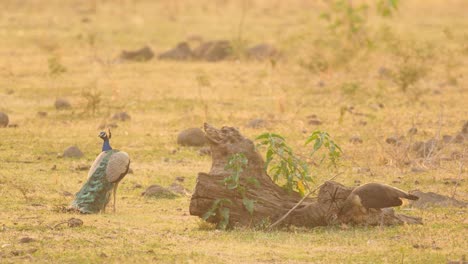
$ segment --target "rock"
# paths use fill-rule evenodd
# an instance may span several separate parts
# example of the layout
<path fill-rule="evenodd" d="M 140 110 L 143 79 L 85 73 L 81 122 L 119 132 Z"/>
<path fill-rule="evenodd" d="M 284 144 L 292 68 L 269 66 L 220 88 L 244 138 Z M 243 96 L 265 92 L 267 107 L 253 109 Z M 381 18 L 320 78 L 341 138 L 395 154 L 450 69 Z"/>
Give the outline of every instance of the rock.
<path fill-rule="evenodd" d="M 270 59 L 278 57 L 280 53 L 278 51 L 276 48 L 269 44 L 263 43 L 256 45 L 247 49 L 246 53 L 248 58 L 252 59 L 261 60 Z"/>
<path fill-rule="evenodd" d="M 129 174 L 133 174 L 134 172 L 135 171 L 131 168 L 129 168 L 127 173 Z"/>
<path fill-rule="evenodd" d="M 130 115 L 126 112 L 118 112 L 113 115 L 111 119 L 121 121 L 127 121 L 131 119 Z"/>
<path fill-rule="evenodd" d="M 9 118 L 7 114 L 3 112 L 0 112 L 0 128 L 3 127 L 7 127 L 9 123 Z"/>
<path fill-rule="evenodd" d="M 146 46 L 142 48 L 137 50 L 131 51 L 122 51 L 120 55 L 120 59 L 124 60 L 131 61 L 143 62 L 151 60 L 154 56 L 154 54 L 150 47 Z"/>
<path fill-rule="evenodd" d="M 354 136 L 350 138 L 349 141 L 350 143 L 355 144 L 362 144 L 363 142 L 363 140 L 358 136 Z"/>
<path fill-rule="evenodd" d="M 199 149 L 198 154 L 200 156 L 206 156 L 211 155 L 211 151 L 210 147 L 201 147 L 203 148 Z"/>
<path fill-rule="evenodd" d="M 412 172 L 417 173 L 422 173 L 427 171 L 428 170 L 418 167 L 412 167 L 411 170 Z"/>
<path fill-rule="evenodd" d="M 353 172 L 360 174 L 369 173 L 371 172 L 370 168 L 366 167 L 353 167 Z"/>
<path fill-rule="evenodd" d="M 199 128 L 189 128 L 179 133 L 177 140 L 177 144 L 185 146 L 202 146 L 206 144 L 207 140 L 203 131 Z"/>
<path fill-rule="evenodd" d="M 455 137 L 453 141 L 454 143 L 459 144 L 463 143 L 465 139 L 465 137 L 462 133 L 458 133 Z"/>
<path fill-rule="evenodd" d="M 321 125 L 322 123 L 323 122 L 318 119 L 312 119 L 308 121 L 308 124 L 311 125 Z"/>
<path fill-rule="evenodd" d="M 187 196 L 190 195 L 190 192 L 181 185 L 177 183 L 173 182 L 167 189 L 173 192 L 178 194 Z"/>
<path fill-rule="evenodd" d="M 187 42 L 180 42 L 182 43 L 178 43 L 176 47 L 163 53 L 159 54 L 158 59 L 163 60 L 189 60 L 193 58 L 193 53 L 189 46 Z"/>
<path fill-rule="evenodd" d="M 451 135 L 443 135 L 442 140 L 443 142 L 447 144 L 452 142 L 453 138 Z"/>
<path fill-rule="evenodd" d="M 468 121 L 466 121 L 463 126 L 461 132 L 462 134 L 467 135 L 468 135 Z"/>
<path fill-rule="evenodd" d="M 37 116 L 43 118 L 47 117 L 48 113 L 44 111 L 38 111 L 37 114 Z"/>
<path fill-rule="evenodd" d="M 177 195 L 171 191 L 159 185 L 150 185 L 141 195 L 147 197 L 159 198 L 157 199 L 163 198 L 172 199 L 177 197 Z"/>
<path fill-rule="evenodd" d="M 70 109 L 71 107 L 71 105 L 67 99 L 61 98 L 57 98 L 54 104 L 54 105 L 57 110 L 61 110 Z"/>
<path fill-rule="evenodd" d="M 383 66 L 381 66 L 380 68 L 379 66 L 378 72 L 379 78 L 387 78 L 391 77 L 392 73 L 391 70 Z"/>
<path fill-rule="evenodd" d="M 250 128 L 254 128 L 256 129 L 264 127 L 266 122 L 265 121 L 264 119 L 256 118 L 258 119 L 253 119 L 248 122 L 246 126 L 246 127 Z"/>
<path fill-rule="evenodd" d="M 77 227 L 79 227 L 83 225 L 83 221 L 81 219 L 75 218 L 71 218 L 67 221 L 67 225 L 72 228 Z"/>
<path fill-rule="evenodd" d="M 19 243 L 29 243 L 34 241 L 34 239 L 30 237 L 21 237 L 23 238 L 19 239 Z"/>
<path fill-rule="evenodd" d="M 389 144 L 394 145 L 398 145 L 396 144 L 400 141 L 399 140 L 396 136 L 391 136 L 393 137 L 389 137 L 386 139 L 386 143 Z"/>
<path fill-rule="evenodd" d="M 77 164 L 72 167 L 73 170 L 80 171 L 85 171 L 89 170 L 91 166 L 90 165 L 81 163 L 82 164 Z"/>
<path fill-rule="evenodd" d="M 202 44 L 194 50 L 193 53 L 195 59 L 209 61 L 214 62 L 226 59 L 232 54 L 232 47 L 229 41 L 223 40 L 216 41 L 212 41 L 200 43 Z"/>
<path fill-rule="evenodd" d="M 410 206 L 421 209 L 424 209 L 430 207 L 466 207 L 468 203 L 461 201 L 457 200 L 447 196 L 442 195 L 432 192 L 425 193 L 417 190 L 413 191 L 410 191 L 410 193 L 419 197 L 418 201 L 410 201 Z"/>
<path fill-rule="evenodd" d="M 63 191 L 62 194 L 63 196 L 68 197 L 72 197 L 73 195 L 73 194 L 67 191 Z"/>
<path fill-rule="evenodd" d="M 416 127 L 413 127 L 408 130 L 408 135 L 413 135 L 417 134 L 418 131 Z"/>
<path fill-rule="evenodd" d="M 144 187 L 140 184 L 136 183 L 133 185 L 133 189 L 139 189 Z"/>
<path fill-rule="evenodd" d="M 175 178 L 175 181 L 180 182 L 184 182 L 185 181 L 185 177 L 181 176 L 179 176 Z"/>
<path fill-rule="evenodd" d="M 431 139 L 425 142 L 419 141 L 414 143 L 412 147 L 412 149 L 416 154 L 417 156 L 421 158 L 425 158 L 433 154 L 440 149 L 441 149 L 441 144 L 435 139 Z"/>
<path fill-rule="evenodd" d="M 460 185 L 462 183 L 463 179 L 459 180 L 461 179 L 451 178 L 444 178 L 443 181 L 444 179 L 444 184 L 449 185 Z"/>
<path fill-rule="evenodd" d="M 62 156 L 64 157 L 71 158 L 80 158 L 84 156 L 84 155 L 80 149 L 76 146 L 71 146 L 67 148 L 64 151 Z"/>
<path fill-rule="evenodd" d="M 18 126 L 18 124 L 11 123 L 7 126 L 10 128 L 17 128 Z"/>

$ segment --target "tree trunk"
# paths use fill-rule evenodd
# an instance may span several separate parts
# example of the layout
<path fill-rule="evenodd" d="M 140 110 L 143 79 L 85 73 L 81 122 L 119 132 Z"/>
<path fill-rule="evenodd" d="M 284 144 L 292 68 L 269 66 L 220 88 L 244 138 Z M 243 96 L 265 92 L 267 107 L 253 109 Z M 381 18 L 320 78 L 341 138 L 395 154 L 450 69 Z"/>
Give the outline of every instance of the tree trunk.
<path fill-rule="evenodd" d="M 230 210 L 228 226 L 246 226 L 250 227 L 263 226 L 276 221 L 284 215 L 301 200 L 301 196 L 295 192 L 288 192 L 274 183 L 264 170 L 265 163 L 260 155 L 255 149 L 254 143 L 240 134 L 235 128 L 227 127 L 217 129 L 205 123 L 205 132 L 211 148 L 212 166 L 209 173 L 199 173 L 195 189 L 191 199 L 190 208 L 190 214 L 201 217 L 212 208 L 213 204 L 217 199 L 228 198 L 232 203 L 222 205 Z M 344 202 L 353 189 L 332 181 L 326 181 L 319 190 L 317 198 L 306 198 L 301 205 L 282 221 L 280 225 L 289 225 L 311 227 L 321 226 L 350 221 L 339 218 L 338 214 Z M 242 173 L 239 181 L 241 186 L 248 186 L 244 196 L 255 201 L 254 211 L 251 215 L 243 204 L 243 197 L 238 191 L 228 189 L 223 182 L 224 178 L 230 176 L 230 172 L 226 171 L 225 167 L 229 158 L 235 153 L 243 153 L 248 160 L 247 166 Z M 405 223 L 412 224 L 420 224 L 421 220 L 417 218 L 396 214 L 390 208 L 379 211 L 369 212 L 358 219 L 352 219 L 356 224 L 375 225 L 381 224 L 388 225 L 393 225 Z M 210 217 L 206 221 L 217 224 L 223 219 L 219 211 L 214 215 Z M 256 187 L 248 184 L 248 177 L 254 177 L 260 184 Z"/>

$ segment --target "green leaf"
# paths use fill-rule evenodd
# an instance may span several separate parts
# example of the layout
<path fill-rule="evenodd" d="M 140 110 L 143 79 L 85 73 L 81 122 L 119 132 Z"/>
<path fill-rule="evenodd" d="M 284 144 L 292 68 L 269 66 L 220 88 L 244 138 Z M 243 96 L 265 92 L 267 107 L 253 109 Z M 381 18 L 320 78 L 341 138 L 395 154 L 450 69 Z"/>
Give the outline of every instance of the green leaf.
<path fill-rule="evenodd" d="M 218 227 L 223 230 L 225 230 L 227 227 L 229 223 L 230 211 L 230 209 L 225 207 L 224 207 L 219 210 L 221 218 L 223 219 L 219 222 Z"/>
<path fill-rule="evenodd" d="M 255 201 L 244 197 L 242 201 L 244 206 L 251 215 L 253 214 L 254 210 L 254 205 Z"/>

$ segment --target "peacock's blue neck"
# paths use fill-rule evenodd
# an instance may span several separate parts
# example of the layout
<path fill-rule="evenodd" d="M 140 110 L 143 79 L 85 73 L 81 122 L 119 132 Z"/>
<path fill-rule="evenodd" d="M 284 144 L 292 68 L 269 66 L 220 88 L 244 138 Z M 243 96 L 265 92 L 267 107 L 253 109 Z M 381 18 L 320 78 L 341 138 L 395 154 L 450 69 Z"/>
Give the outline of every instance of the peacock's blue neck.
<path fill-rule="evenodd" d="M 112 147 L 110 145 L 109 139 L 105 139 L 103 144 L 102 151 L 105 151 L 112 150 Z"/>

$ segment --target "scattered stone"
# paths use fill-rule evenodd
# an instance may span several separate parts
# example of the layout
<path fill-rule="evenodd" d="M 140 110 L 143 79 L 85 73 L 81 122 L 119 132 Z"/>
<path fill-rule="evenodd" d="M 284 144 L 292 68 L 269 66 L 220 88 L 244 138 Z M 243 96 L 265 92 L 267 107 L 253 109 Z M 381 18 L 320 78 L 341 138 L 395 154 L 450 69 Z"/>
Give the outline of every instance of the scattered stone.
<path fill-rule="evenodd" d="M 442 139 L 444 143 L 449 144 L 447 143 L 451 143 L 451 142 L 453 139 L 454 138 L 450 135 L 443 135 Z"/>
<path fill-rule="evenodd" d="M 133 174 L 134 172 L 135 171 L 131 168 L 129 168 L 127 173 L 129 174 Z"/>
<path fill-rule="evenodd" d="M 262 43 L 257 45 L 256 45 L 248 49 L 247 49 L 246 53 L 248 57 L 248 58 L 252 59 L 261 60 L 270 59 L 278 57 L 280 54 L 276 48 L 269 44 Z"/>
<path fill-rule="evenodd" d="M 177 195 L 171 191 L 159 185 L 151 185 L 141 194 L 142 196 L 156 198 L 158 199 L 163 198 L 172 199 L 177 197 Z"/>
<path fill-rule="evenodd" d="M 203 131 L 199 128 L 189 128 L 179 133 L 177 140 L 177 144 L 184 146 L 202 146 L 206 144 L 207 140 Z"/>
<path fill-rule="evenodd" d="M 102 258 L 107 258 L 108 257 L 103 251 L 99 256 Z"/>
<path fill-rule="evenodd" d="M 451 178 L 444 178 L 443 181 L 444 179 L 444 184 L 449 185 L 460 185 L 463 180 L 464 179 L 459 180 L 461 179 Z"/>
<path fill-rule="evenodd" d="M 0 112 L 0 127 L 7 127 L 9 123 L 9 118 L 7 114 L 3 112 Z"/>
<path fill-rule="evenodd" d="M 179 176 L 175 178 L 175 181 L 180 182 L 181 182 L 181 183 L 185 181 L 185 177 L 181 176 Z"/>
<path fill-rule="evenodd" d="M 146 46 L 142 48 L 137 50 L 131 51 L 122 51 L 120 55 L 120 59 L 124 60 L 131 61 L 143 62 L 151 60 L 154 56 L 154 54 L 150 47 Z"/>
<path fill-rule="evenodd" d="M 133 185 L 133 189 L 139 189 L 144 187 L 140 184 L 136 183 Z"/>
<path fill-rule="evenodd" d="M 223 40 L 219 40 L 217 41 L 213 41 L 205 42 L 201 43 L 199 47 L 196 48 L 193 52 L 194 58 L 200 60 L 204 60 L 214 62 L 223 60 L 229 57 L 232 53 L 232 47 L 229 41 Z"/>
<path fill-rule="evenodd" d="M 358 136 L 354 136 L 350 138 L 349 141 L 350 143 L 355 144 L 362 144 L 363 142 L 363 140 Z"/>
<path fill-rule="evenodd" d="M 317 115 L 316 114 L 312 114 L 310 115 L 309 115 L 305 118 L 310 119 L 317 119 Z"/>
<path fill-rule="evenodd" d="M 360 120 L 358 124 L 362 126 L 366 126 L 367 124 L 367 122 L 362 120 L 361 121 Z"/>
<path fill-rule="evenodd" d="M 461 132 L 462 134 L 467 135 L 468 135 L 468 121 L 466 121 L 463 126 Z"/>
<path fill-rule="evenodd" d="M 360 174 L 369 173 L 371 172 L 370 168 L 366 167 L 353 167 L 352 171 L 353 170 L 356 173 Z"/>
<path fill-rule="evenodd" d="M 253 119 L 248 122 L 246 126 L 246 127 L 251 128 L 257 129 L 260 128 L 264 127 L 266 123 L 264 119 L 256 118 L 258 119 Z"/>
<path fill-rule="evenodd" d="M 178 194 L 187 196 L 190 195 L 190 192 L 181 185 L 175 182 L 168 187 L 168 190 Z"/>
<path fill-rule="evenodd" d="M 381 66 L 380 68 L 379 66 L 378 72 L 379 78 L 387 78 L 391 77 L 392 73 L 391 70 L 383 66 Z"/>
<path fill-rule="evenodd" d="M 113 115 L 111 119 L 121 121 L 127 121 L 131 119 L 130 115 L 126 112 L 118 112 Z"/>
<path fill-rule="evenodd" d="M 360 186 L 361 185 L 361 181 L 359 180 L 354 180 L 354 184 L 357 186 Z"/>
<path fill-rule="evenodd" d="M 19 125 L 15 123 L 11 123 L 7 126 L 10 128 L 17 128 L 18 126 Z"/>
<path fill-rule="evenodd" d="M 63 191 L 62 194 L 63 196 L 68 197 L 72 197 L 73 195 L 73 194 L 67 191 Z"/>
<path fill-rule="evenodd" d="M 318 119 L 312 119 L 308 121 L 308 124 L 311 125 L 321 125 L 322 123 L 323 122 Z"/>
<path fill-rule="evenodd" d="M 320 80 L 317 84 L 317 86 L 321 88 L 325 87 L 325 85 L 326 85 L 324 81 Z"/>
<path fill-rule="evenodd" d="M 418 130 L 416 127 L 413 127 L 408 130 L 408 135 L 413 135 L 417 134 Z"/>
<path fill-rule="evenodd" d="M 454 139 L 454 143 L 459 144 L 463 143 L 465 139 L 465 136 L 461 133 L 460 133 L 456 135 Z"/>
<path fill-rule="evenodd" d="M 54 164 L 51 168 L 51 170 L 56 170 L 57 168 L 56 164 Z"/>
<path fill-rule="evenodd" d="M 432 192 L 425 193 L 417 190 L 413 191 L 410 191 L 410 193 L 419 197 L 418 201 L 410 201 L 410 205 L 415 208 L 424 209 L 430 207 L 467 207 L 468 204 L 465 202 L 457 200 L 447 196 L 442 195 Z"/>
<path fill-rule="evenodd" d="M 435 139 L 431 139 L 425 142 L 419 141 L 414 143 L 412 147 L 413 151 L 417 154 L 418 157 L 425 158 L 432 154 L 433 154 L 441 148 L 441 144 Z"/>
<path fill-rule="evenodd" d="M 80 149 L 76 146 L 71 146 L 67 148 L 64 151 L 62 156 L 68 158 L 80 158 L 84 156 L 84 155 Z"/>
<path fill-rule="evenodd" d="M 415 185 L 419 185 L 421 183 L 417 180 L 415 180 L 414 183 Z"/>
<path fill-rule="evenodd" d="M 411 170 L 412 172 L 417 173 L 422 173 L 427 171 L 428 170 L 418 167 L 412 167 Z"/>
<path fill-rule="evenodd" d="M 44 111 L 38 111 L 37 114 L 37 116 L 43 118 L 47 117 L 48 113 Z"/>
<path fill-rule="evenodd" d="M 34 239 L 30 237 L 21 237 L 23 238 L 19 239 L 19 243 L 29 243 L 34 241 L 36 239 Z"/>
<path fill-rule="evenodd" d="M 391 136 L 393 137 L 389 137 L 386 139 L 386 143 L 389 144 L 394 145 L 398 145 L 396 144 L 400 141 L 399 140 L 396 136 Z"/>
<path fill-rule="evenodd" d="M 158 59 L 163 60 L 188 60 L 193 59 L 193 53 L 189 46 L 187 42 L 180 42 L 182 43 L 178 43 L 176 47 L 160 54 L 159 53 Z"/>
<path fill-rule="evenodd" d="M 77 164 L 72 167 L 73 170 L 78 171 L 85 171 L 89 170 L 91 166 L 87 164 L 81 163 L 82 164 Z"/>
<path fill-rule="evenodd" d="M 393 184 L 397 184 L 401 183 L 401 180 L 400 179 L 396 179 L 392 181 Z"/>
<path fill-rule="evenodd" d="M 68 226 L 72 228 L 77 227 L 79 227 L 83 225 L 83 221 L 81 219 L 75 218 L 70 218 L 67 222 Z"/>
<path fill-rule="evenodd" d="M 57 98 L 54 104 L 56 109 L 59 110 L 71 109 L 71 105 L 67 99 L 61 98 Z"/>
<path fill-rule="evenodd" d="M 198 154 L 200 156 L 206 156 L 211 155 L 211 151 L 210 147 L 201 147 L 203 148 L 199 149 Z"/>

